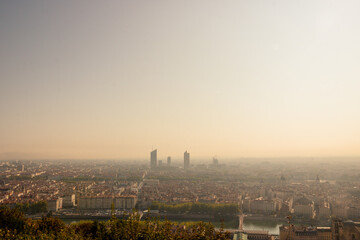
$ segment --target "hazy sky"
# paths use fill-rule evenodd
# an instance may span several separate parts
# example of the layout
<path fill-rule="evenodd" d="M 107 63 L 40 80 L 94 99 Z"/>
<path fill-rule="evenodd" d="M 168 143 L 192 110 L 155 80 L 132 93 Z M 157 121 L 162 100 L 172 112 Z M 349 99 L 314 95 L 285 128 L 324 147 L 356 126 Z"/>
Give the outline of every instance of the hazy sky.
<path fill-rule="evenodd" d="M 187 149 L 193 158 L 217 156 L 221 158 L 240 157 L 325 156 L 360 156 L 360 1 L 274 0 L 222 1 L 214 0 L 164 1 L 132 0 L 125 1 L 73 0 L 52 1 L 46 0 L 1 0 L 0 5 L 0 153 L 0 157 L 39 158 L 148 158 L 151 150 L 157 148 L 160 159 L 168 155 L 179 156 Z"/>

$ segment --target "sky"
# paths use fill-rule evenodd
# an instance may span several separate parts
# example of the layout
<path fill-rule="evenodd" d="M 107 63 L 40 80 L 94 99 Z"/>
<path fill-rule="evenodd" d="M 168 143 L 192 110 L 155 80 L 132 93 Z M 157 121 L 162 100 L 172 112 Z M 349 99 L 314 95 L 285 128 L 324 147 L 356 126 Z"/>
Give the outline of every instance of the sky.
<path fill-rule="evenodd" d="M 220 158 L 305 156 L 309 157 L 360 156 L 360 28 L 359 1 L 305 0 L 256 0 L 240 1 L 197 0 L 187 1 L 157 0 L 100 1 L 96 0 L 59 1 L 31 0 L 1 0 L 0 5 L 0 159 L 117 158 L 149 158 L 151 150 L 157 149 L 160 159 L 169 156 L 181 156 L 187 149 L 193 158 Z"/>

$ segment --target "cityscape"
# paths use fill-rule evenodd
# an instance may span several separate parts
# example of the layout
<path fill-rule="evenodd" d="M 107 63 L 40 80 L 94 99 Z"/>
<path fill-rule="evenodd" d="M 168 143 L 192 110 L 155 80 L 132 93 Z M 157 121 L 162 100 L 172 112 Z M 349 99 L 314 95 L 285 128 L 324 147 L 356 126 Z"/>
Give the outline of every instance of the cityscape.
<path fill-rule="evenodd" d="M 289 239 L 302 239 L 305 235 L 312 239 L 333 239 L 335 231 L 358 239 L 360 214 L 360 184 L 359 180 L 360 164 L 358 159 L 345 159 L 333 160 L 331 164 L 327 163 L 327 159 L 245 159 L 224 162 L 216 158 L 206 160 L 191 160 L 189 151 L 185 151 L 183 159 L 173 159 L 168 155 L 166 165 L 158 158 L 158 152 L 156 148 L 149 155 L 149 160 L 127 161 L 106 160 L 48 161 L 1 161 L 0 203 L 9 206 L 34 203 L 44 201 L 53 215 L 69 223 L 87 219 L 108 220 L 112 214 L 120 218 L 136 209 L 142 217 L 152 216 L 179 222 L 188 221 L 200 221 L 211 222 L 219 227 L 222 220 L 225 228 L 231 233 L 234 239 Z M 38 219 L 44 212 L 28 215 Z"/>
<path fill-rule="evenodd" d="M 0 0 L 0 240 L 292 240 L 360 240 L 360 44 L 360 1 L 354 0 L 196 0 L 186 1 L 152 0 L 72 0 L 55 1 L 33 0 Z"/>

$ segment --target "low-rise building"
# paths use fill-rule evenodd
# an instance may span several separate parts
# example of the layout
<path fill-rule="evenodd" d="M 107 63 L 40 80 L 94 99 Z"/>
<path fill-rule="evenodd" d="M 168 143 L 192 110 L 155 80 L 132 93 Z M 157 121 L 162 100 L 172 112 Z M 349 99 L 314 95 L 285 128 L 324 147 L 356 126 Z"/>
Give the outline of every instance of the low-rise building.
<path fill-rule="evenodd" d="M 342 220 L 336 219 L 332 221 L 332 236 L 334 240 L 355 240 L 360 239 L 360 222 L 356 222 L 348 221 L 343 222 Z"/>
<path fill-rule="evenodd" d="M 348 210 L 348 217 L 349 219 L 357 221 L 360 220 L 360 208 L 356 207 L 349 207 Z"/>
<path fill-rule="evenodd" d="M 333 206 L 331 210 L 332 210 L 332 216 L 336 217 L 337 218 L 347 219 L 348 217 L 348 208 L 347 208 L 343 206 Z"/>
<path fill-rule="evenodd" d="M 331 227 L 318 227 L 316 228 L 317 234 L 317 240 L 332 240 L 332 234 Z"/>
<path fill-rule="evenodd" d="M 321 219 L 329 219 L 331 214 L 330 204 L 326 202 L 324 203 L 323 204 L 319 206 L 319 210 L 318 217 Z"/>
<path fill-rule="evenodd" d="M 294 202 L 294 213 L 296 217 L 314 218 L 314 203 L 308 199 L 304 197 L 301 198 Z"/>
<path fill-rule="evenodd" d="M 275 212 L 276 210 L 276 204 L 274 201 L 270 200 L 256 199 L 251 202 L 251 212 L 256 213 L 270 214 Z"/>
<path fill-rule="evenodd" d="M 316 228 L 308 227 L 296 227 L 292 225 L 288 226 L 284 226 L 280 227 L 280 240 L 286 240 L 290 239 L 295 240 L 317 240 L 318 238 L 317 234 L 317 230 Z"/>

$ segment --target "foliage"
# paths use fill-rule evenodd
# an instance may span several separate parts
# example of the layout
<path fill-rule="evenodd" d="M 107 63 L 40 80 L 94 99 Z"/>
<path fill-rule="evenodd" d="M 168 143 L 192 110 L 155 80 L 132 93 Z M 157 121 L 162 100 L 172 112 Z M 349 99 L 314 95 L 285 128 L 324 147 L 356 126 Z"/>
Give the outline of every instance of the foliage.
<path fill-rule="evenodd" d="M 205 223 L 201 222 L 187 225 L 189 226 L 172 223 L 168 221 L 162 222 L 157 219 L 150 219 L 140 220 L 140 216 L 135 212 L 126 219 L 118 219 L 114 217 L 105 222 L 91 221 L 83 221 L 78 223 L 67 225 L 63 223 L 60 219 L 52 217 L 43 217 L 39 220 L 34 220 L 24 217 L 24 214 L 17 208 L 11 209 L 3 206 L 0 210 L 0 239 L 26 239 L 30 240 L 41 239 L 45 240 L 50 239 L 74 239 L 78 240 L 99 239 L 111 240 L 119 239 L 146 240 L 157 239 L 161 240 L 170 239 L 176 240 L 205 239 L 230 239 L 229 233 L 222 230 L 218 231 L 209 223 Z"/>
<path fill-rule="evenodd" d="M 47 202 L 45 201 L 40 201 L 35 203 L 29 204 L 30 203 L 20 204 L 16 204 L 15 207 L 26 214 L 30 214 L 41 213 L 47 212 Z"/>
<path fill-rule="evenodd" d="M 170 213 L 194 213 L 218 215 L 235 215 L 239 213 L 239 208 L 237 204 L 220 204 L 198 203 L 193 203 L 171 204 L 166 204 L 157 202 L 153 202 L 151 208 L 152 209 L 163 211 L 166 211 Z"/>
<path fill-rule="evenodd" d="M 11 209 L 7 207 L 3 206 L 0 209 L 0 228 L 6 230 L 10 230 L 8 229 L 14 230 L 18 232 L 20 232 L 24 231 L 25 226 L 26 222 L 26 219 L 23 212 L 22 212 L 17 209 Z"/>

